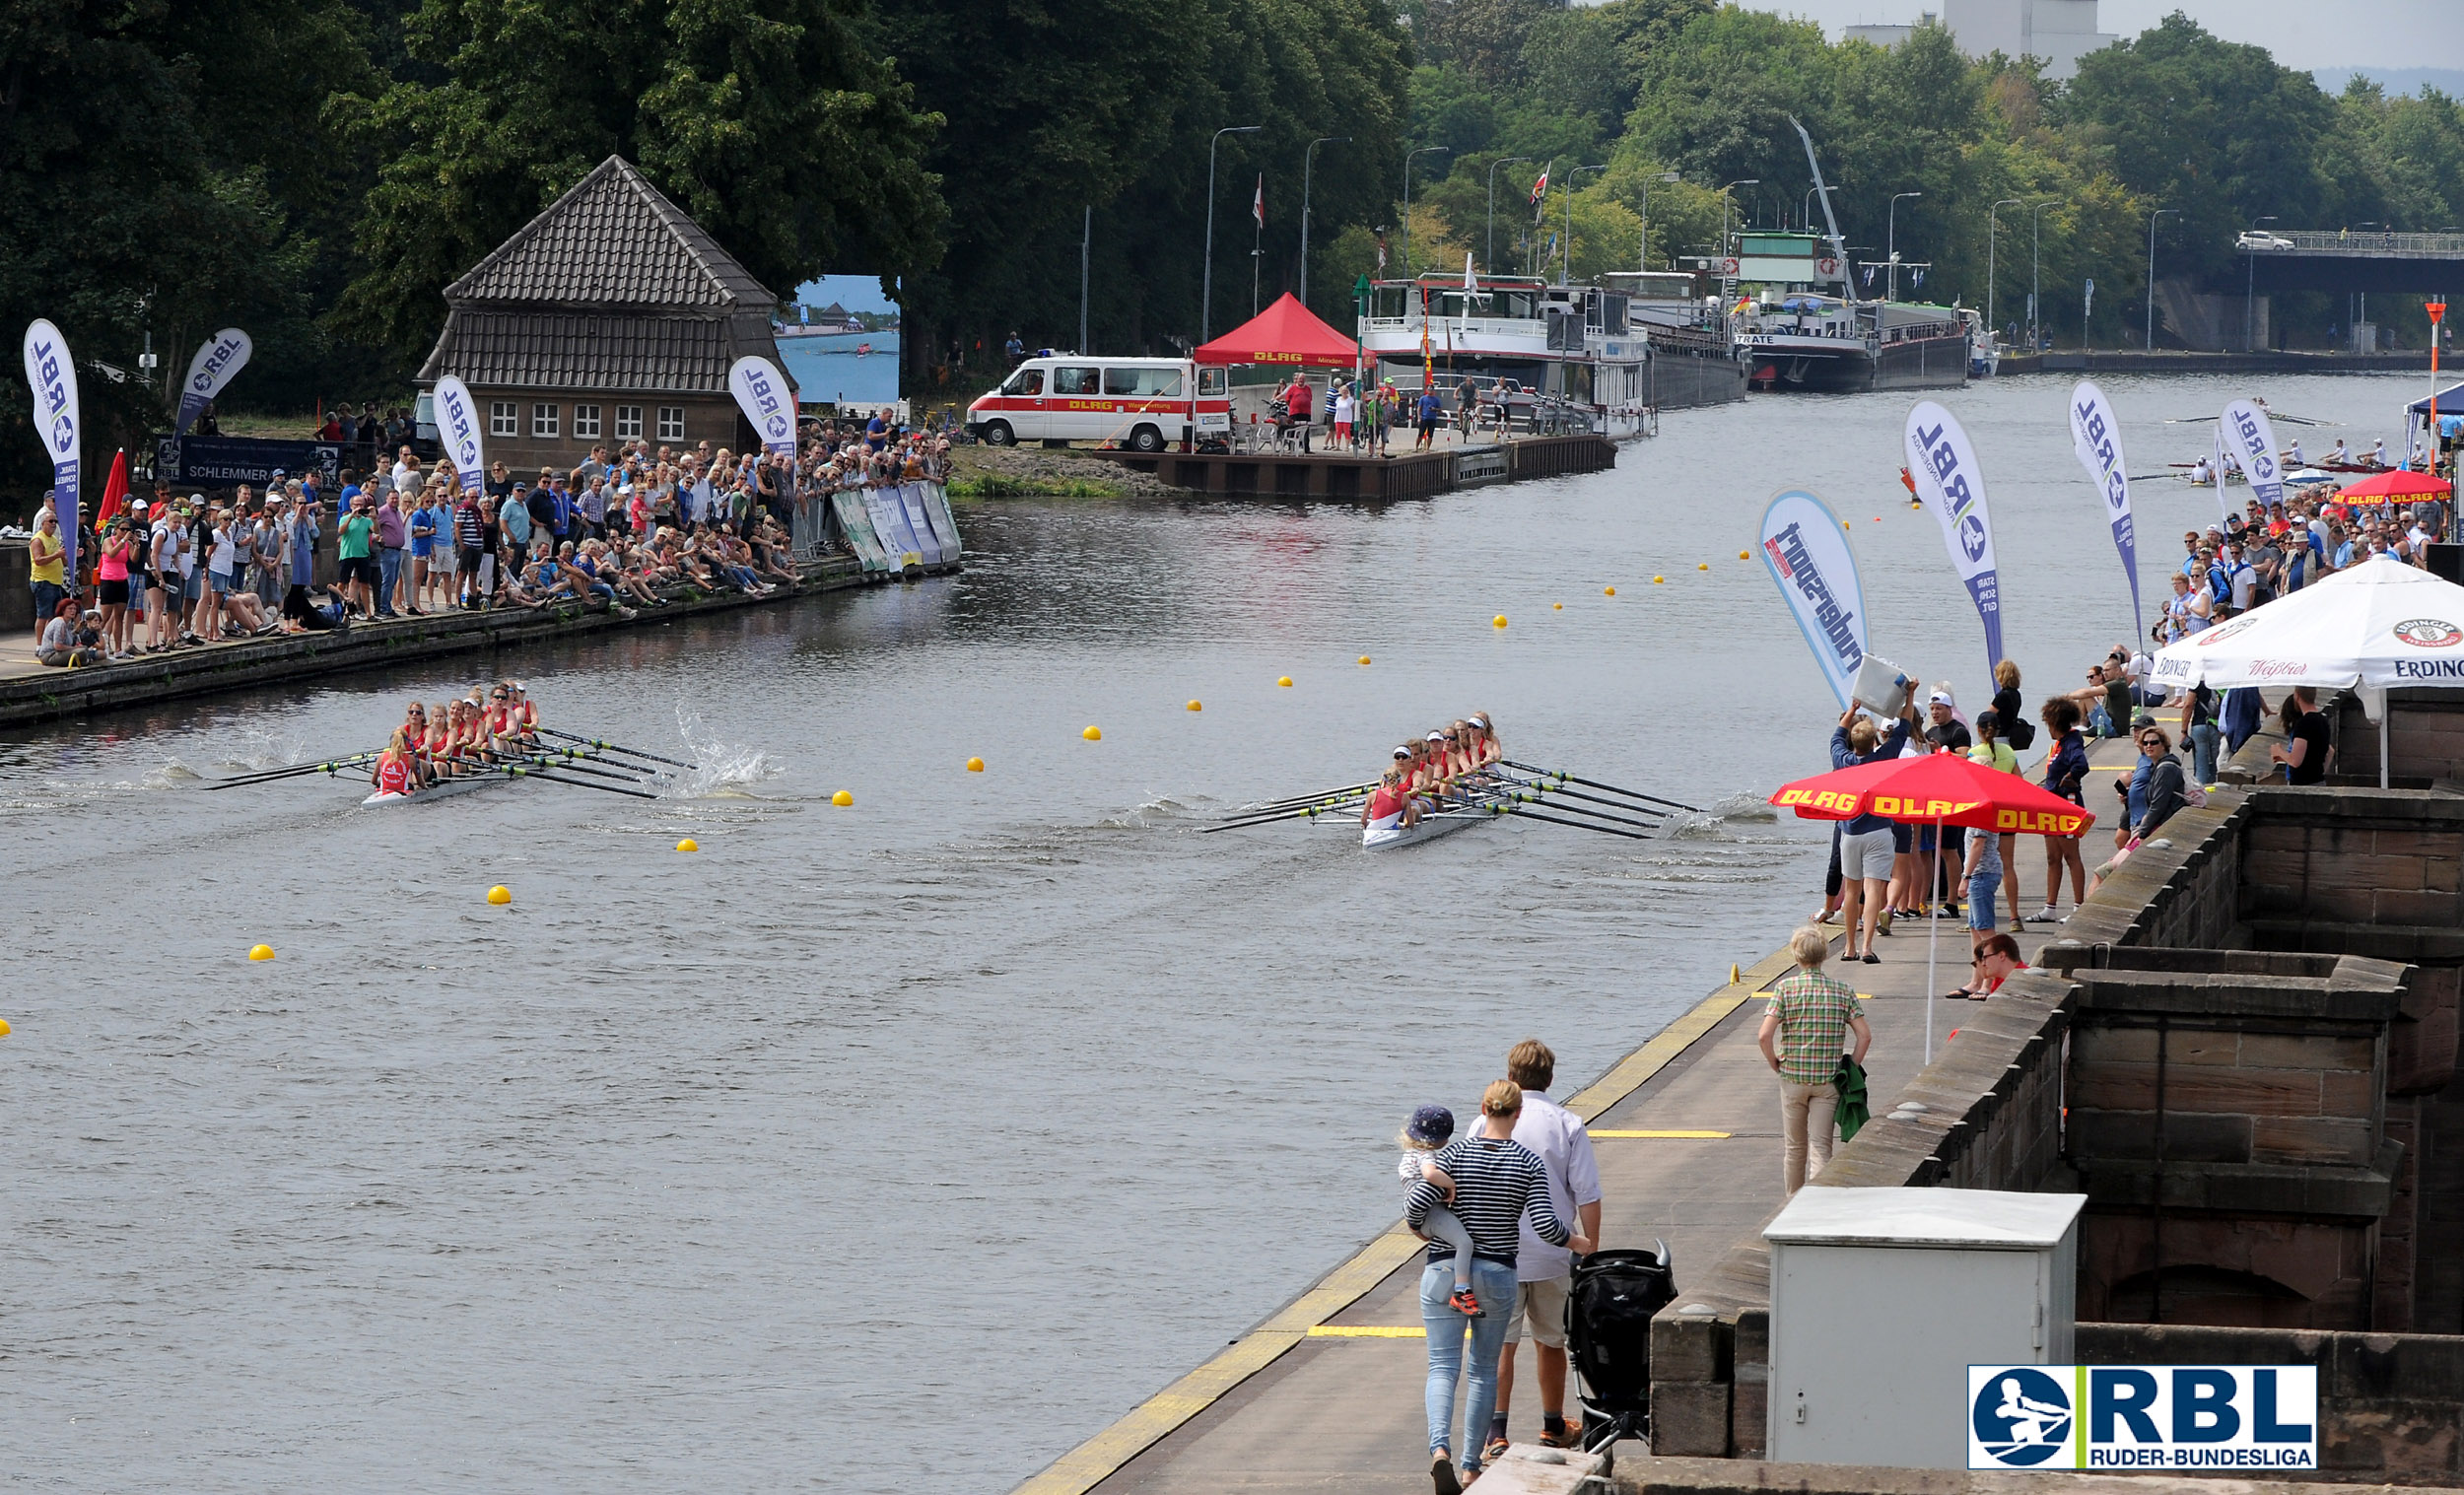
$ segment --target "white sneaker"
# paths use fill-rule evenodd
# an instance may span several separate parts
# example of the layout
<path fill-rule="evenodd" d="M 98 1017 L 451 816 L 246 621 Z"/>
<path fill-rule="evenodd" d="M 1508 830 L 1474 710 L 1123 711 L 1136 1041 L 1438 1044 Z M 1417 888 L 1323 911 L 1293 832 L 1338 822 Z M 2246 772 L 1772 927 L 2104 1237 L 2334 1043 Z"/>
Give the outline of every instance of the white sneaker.
<path fill-rule="evenodd" d="M 2059 922 L 2056 909 L 2049 904 L 2030 917 L 2040 922 Z"/>

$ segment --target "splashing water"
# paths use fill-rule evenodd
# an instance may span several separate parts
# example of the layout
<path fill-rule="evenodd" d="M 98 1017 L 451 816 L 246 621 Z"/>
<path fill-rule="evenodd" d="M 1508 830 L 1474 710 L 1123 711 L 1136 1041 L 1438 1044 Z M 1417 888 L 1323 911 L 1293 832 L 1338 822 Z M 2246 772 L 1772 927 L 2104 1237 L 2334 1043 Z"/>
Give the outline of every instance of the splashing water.
<path fill-rule="evenodd" d="M 663 797 L 748 797 L 746 787 L 784 772 L 785 765 L 759 749 L 726 743 L 705 733 L 699 714 L 679 707 L 677 714 L 679 735 L 699 768 L 679 772 Z"/>

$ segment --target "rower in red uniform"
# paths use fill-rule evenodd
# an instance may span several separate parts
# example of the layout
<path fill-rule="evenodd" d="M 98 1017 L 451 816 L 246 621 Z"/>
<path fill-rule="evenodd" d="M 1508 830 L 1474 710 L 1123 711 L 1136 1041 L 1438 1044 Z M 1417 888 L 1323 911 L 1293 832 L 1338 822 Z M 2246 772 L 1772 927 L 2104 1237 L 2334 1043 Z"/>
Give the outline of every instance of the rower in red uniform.
<path fill-rule="evenodd" d="M 1453 790 L 1454 768 L 1449 757 L 1449 743 L 1447 735 L 1443 730 L 1434 730 L 1426 735 L 1426 762 L 1430 779 L 1430 791 L 1441 798 Z"/>
<path fill-rule="evenodd" d="M 536 706 L 527 695 L 525 686 L 517 681 L 509 681 L 518 733 L 527 740 L 535 741 L 537 736 L 538 713 Z"/>
<path fill-rule="evenodd" d="M 1381 831 L 1413 826 L 1421 815 L 1418 804 L 1405 793 L 1401 785 L 1402 774 L 1391 769 L 1382 776 L 1378 787 L 1372 791 L 1362 809 L 1361 823 L 1365 831 Z"/>
<path fill-rule="evenodd" d="M 410 757 L 404 730 L 397 728 L 392 734 L 386 747 L 377 758 L 373 776 L 377 792 L 404 797 L 414 789 Z"/>
<path fill-rule="evenodd" d="M 1468 719 L 1468 724 L 1475 734 L 1476 760 L 1482 767 L 1502 760 L 1502 748 L 1497 739 L 1492 721 L 1487 713 L 1476 713 Z"/>

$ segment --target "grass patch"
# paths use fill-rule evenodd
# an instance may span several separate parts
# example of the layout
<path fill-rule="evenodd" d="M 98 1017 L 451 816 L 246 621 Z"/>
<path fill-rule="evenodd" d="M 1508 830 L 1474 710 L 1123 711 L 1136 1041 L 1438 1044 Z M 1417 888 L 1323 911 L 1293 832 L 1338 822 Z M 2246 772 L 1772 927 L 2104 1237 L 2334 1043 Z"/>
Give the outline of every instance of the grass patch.
<path fill-rule="evenodd" d="M 988 471 L 971 476 L 954 477 L 946 489 L 949 497 L 963 499 L 998 499 L 1040 497 L 1054 497 L 1087 499 L 1110 499 L 1122 497 L 1122 490 L 1114 485 L 1082 479 L 1018 478 Z"/>

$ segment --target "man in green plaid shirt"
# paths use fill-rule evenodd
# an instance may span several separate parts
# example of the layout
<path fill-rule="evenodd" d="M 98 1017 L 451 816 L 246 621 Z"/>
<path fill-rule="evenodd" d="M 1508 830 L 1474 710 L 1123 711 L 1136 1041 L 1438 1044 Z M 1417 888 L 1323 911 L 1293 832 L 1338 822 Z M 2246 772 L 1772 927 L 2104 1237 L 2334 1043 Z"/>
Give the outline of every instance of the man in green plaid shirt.
<path fill-rule="evenodd" d="M 1784 1132 L 1784 1185 L 1790 1197 L 1812 1177 L 1817 1177 L 1831 1157 L 1838 1094 L 1834 1083 L 1847 1034 L 1855 1033 L 1854 1056 L 1861 1065 L 1870 1048 L 1871 1033 L 1851 986 L 1821 972 L 1829 948 L 1828 935 L 1814 926 L 1805 926 L 1792 935 L 1789 951 L 1801 969 L 1775 983 L 1757 1040 L 1766 1061 L 1779 1076 Z"/>

